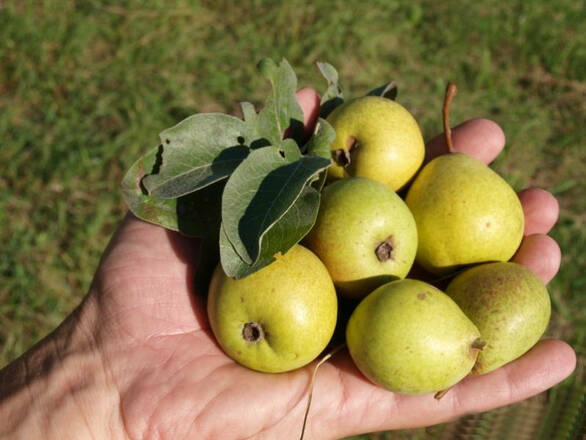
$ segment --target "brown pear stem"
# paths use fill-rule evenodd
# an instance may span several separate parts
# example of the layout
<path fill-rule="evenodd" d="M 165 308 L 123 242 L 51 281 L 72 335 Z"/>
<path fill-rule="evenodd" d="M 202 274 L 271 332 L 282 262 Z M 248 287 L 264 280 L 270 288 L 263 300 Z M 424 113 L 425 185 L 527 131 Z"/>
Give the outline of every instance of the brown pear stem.
<path fill-rule="evenodd" d="M 457 91 L 455 84 L 450 82 L 447 86 L 446 89 L 442 111 L 444 130 L 445 137 L 447 146 L 450 153 L 455 153 L 451 134 L 451 130 L 449 122 L 450 110 L 451 103 L 454 96 L 456 95 Z"/>
<path fill-rule="evenodd" d="M 480 338 L 476 338 L 471 345 L 471 348 L 474 349 L 482 350 L 486 345 L 486 341 Z"/>
<path fill-rule="evenodd" d="M 452 387 L 449 387 L 449 388 L 439 391 L 434 394 L 434 398 L 437 400 L 439 400 L 443 397 L 450 391 Z"/>
<path fill-rule="evenodd" d="M 333 349 L 328 353 L 315 365 L 311 379 L 309 387 L 309 393 L 308 400 L 304 417 L 300 440 L 303 440 L 307 422 L 309 412 L 311 404 L 314 385 L 316 375 L 318 368 L 336 353 L 345 347 L 347 344 L 343 343 Z"/>
<path fill-rule="evenodd" d="M 486 346 L 486 342 L 482 339 L 480 338 L 476 338 L 472 343 L 470 347 L 471 350 L 481 350 Z M 454 386 L 439 391 L 434 394 L 434 399 L 439 400 L 445 396 L 451 389 Z"/>

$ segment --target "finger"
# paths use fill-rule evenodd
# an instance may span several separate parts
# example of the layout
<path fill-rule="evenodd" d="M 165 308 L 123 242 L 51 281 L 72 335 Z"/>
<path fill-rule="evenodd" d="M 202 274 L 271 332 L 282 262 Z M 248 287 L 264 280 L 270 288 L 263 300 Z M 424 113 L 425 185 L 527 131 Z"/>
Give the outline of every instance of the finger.
<path fill-rule="evenodd" d="M 455 151 L 464 153 L 476 158 L 486 164 L 492 162 L 500 153 L 504 147 L 505 143 L 505 135 L 501 128 L 493 121 L 479 118 L 466 121 L 452 129 L 452 138 Z M 448 148 L 446 143 L 444 134 L 440 134 L 428 142 L 426 146 L 426 151 L 425 162 L 448 152 Z"/>
<path fill-rule="evenodd" d="M 565 342 L 558 340 L 541 340 L 531 350 L 518 359 L 488 374 L 468 377 L 447 393 L 440 403 L 449 418 L 459 417 L 463 414 L 481 412 L 504 406 L 526 399 L 554 386 L 572 373 L 576 365 L 576 356 L 574 350 Z"/>
<path fill-rule="evenodd" d="M 558 220 L 559 212 L 559 204 L 553 195 L 546 191 L 538 188 L 530 188 L 520 191 L 518 195 L 522 205 L 525 216 L 525 226 L 524 235 L 541 234 L 545 234 L 549 232 Z"/>
<path fill-rule="evenodd" d="M 545 284 L 549 283 L 557 273 L 559 269 L 561 261 L 561 250 L 555 240 L 548 236 L 543 234 L 535 234 L 524 237 L 518 250 L 511 260 L 524 265 L 531 269 Z"/>
<path fill-rule="evenodd" d="M 340 436 L 347 436 L 361 433 L 394 429 L 403 429 L 434 425 L 454 419 L 464 414 L 484 411 L 511 404 L 530 397 L 551 387 L 570 375 L 576 364 L 576 356 L 572 348 L 564 342 L 556 340 L 545 340 L 540 342 L 522 357 L 488 374 L 468 377 L 455 386 L 439 402 L 430 394 L 415 396 L 395 394 L 370 383 L 365 378 L 360 384 L 356 374 L 343 371 L 339 374 L 339 381 L 346 390 L 335 394 L 339 390 L 329 389 L 330 394 L 343 396 L 344 401 L 336 405 L 330 404 L 335 412 L 332 422 L 328 421 L 327 426 L 331 429 L 332 425 L 338 427 Z M 323 438 L 331 436 L 331 431 L 321 432 Z"/>
<path fill-rule="evenodd" d="M 297 99 L 304 113 L 304 135 L 308 138 L 311 134 L 319 115 L 320 105 L 320 97 L 314 89 L 310 88 L 303 88 L 296 93 Z"/>

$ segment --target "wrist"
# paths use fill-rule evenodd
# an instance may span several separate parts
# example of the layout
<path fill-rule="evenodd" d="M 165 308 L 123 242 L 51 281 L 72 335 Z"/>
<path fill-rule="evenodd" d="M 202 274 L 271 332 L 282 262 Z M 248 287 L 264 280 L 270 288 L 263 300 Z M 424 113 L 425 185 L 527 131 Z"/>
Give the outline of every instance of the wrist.
<path fill-rule="evenodd" d="M 46 439 L 59 438 L 125 438 L 123 424 L 120 416 L 118 392 L 108 372 L 95 341 L 96 308 L 87 297 L 80 307 L 57 329 L 26 354 L 0 371 L 0 438 L 42 438 Z"/>

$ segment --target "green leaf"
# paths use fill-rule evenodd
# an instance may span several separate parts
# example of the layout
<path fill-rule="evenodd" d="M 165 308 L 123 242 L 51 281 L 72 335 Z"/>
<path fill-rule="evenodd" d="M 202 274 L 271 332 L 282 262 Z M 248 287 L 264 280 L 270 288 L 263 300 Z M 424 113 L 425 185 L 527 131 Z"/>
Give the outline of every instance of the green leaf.
<path fill-rule="evenodd" d="M 390 82 L 385 84 L 369 92 L 367 95 L 372 96 L 378 96 L 386 98 L 391 100 L 395 100 L 398 94 L 398 87 L 395 81 Z"/>
<path fill-rule="evenodd" d="M 258 65 L 258 69 L 271 83 L 272 90 L 265 103 L 265 107 L 259 112 L 255 121 L 258 136 L 267 140 L 270 145 L 277 146 L 282 146 L 286 129 L 291 130 L 290 137 L 297 139 L 302 134 L 304 117 L 303 112 L 296 98 L 297 80 L 295 73 L 287 61 L 283 59 L 279 65 L 269 58 L 264 58 Z"/>
<path fill-rule="evenodd" d="M 262 241 L 260 257 L 254 264 L 248 264 L 242 260 L 228 239 L 223 226 L 220 235 L 220 254 L 222 267 L 227 275 L 238 279 L 249 275 L 263 268 L 275 260 L 275 255 L 280 252 L 284 254 L 297 243 L 312 229 L 317 216 L 320 194 L 308 183 L 303 189 L 302 193 L 293 205 L 275 225 L 267 231 Z"/>
<path fill-rule="evenodd" d="M 306 150 L 308 155 L 323 157 L 331 162 L 331 153 L 330 146 L 335 138 L 335 131 L 333 128 L 325 119 L 319 118 L 315 128 L 314 133 L 306 145 Z M 327 170 L 323 170 L 319 175 L 319 177 L 312 182 L 312 186 L 319 192 L 323 188 L 327 175 Z"/>
<path fill-rule="evenodd" d="M 244 121 L 247 123 L 254 126 L 256 123 L 257 114 L 253 104 L 249 102 L 242 102 L 240 103 Z"/>
<path fill-rule="evenodd" d="M 326 90 L 322 95 L 321 101 L 320 116 L 325 119 L 333 109 L 343 103 L 344 100 L 342 92 L 338 82 L 339 78 L 338 72 L 336 70 L 331 64 L 323 62 L 317 62 L 317 67 L 326 80 L 328 85 Z"/>
<path fill-rule="evenodd" d="M 225 182 L 219 182 L 200 191 L 175 199 L 165 199 L 148 194 L 142 183 L 143 178 L 158 167 L 158 157 L 160 153 L 160 147 L 156 147 L 137 160 L 129 169 L 122 182 L 122 195 L 131 212 L 136 216 L 144 220 L 184 234 L 190 236 L 204 236 L 219 225 L 220 219 L 220 206 L 221 195 Z"/>
<path fill-rule="evenodd" d="M 336 137 L 335 131 L 329 122 L 323 118 L 319 118 L 316 124 L 313 135 L 306 144 L 305 149 L 309 155 L 322 157 L 329 160 L 331 159 L 331 153 L 330 146 Z"/>
<path fill-rule="evenodd" d="M 248 154 L 252 135 L 245 122 L 232 116 L 216 113 L 197 114 L 164 131 L 160 134 L 161 142 L 159 158 L 160 162 L 158 168 L 143 179 L 143 184 L 149 194 L 162 198 L 175 198 L 188 194 L 229 176 L 232 172 Z"/>
<path fill-rule="evenodd" d="M 261 242 L 265 233 L 287 213 L 303 191 L 305 184 L 330 165 L 331 160 L 316 156 L 308 156 L 290 159 L 282 150 L 271 146 L 252 151 L 245 161 L 235 170 L 228 180 L 222 198 L 222 222 L 226 237 L 242 260 L 250 265 L 259 259 L 261 252 Z M 299 222 L 306 222 L 303 218 Z"/>

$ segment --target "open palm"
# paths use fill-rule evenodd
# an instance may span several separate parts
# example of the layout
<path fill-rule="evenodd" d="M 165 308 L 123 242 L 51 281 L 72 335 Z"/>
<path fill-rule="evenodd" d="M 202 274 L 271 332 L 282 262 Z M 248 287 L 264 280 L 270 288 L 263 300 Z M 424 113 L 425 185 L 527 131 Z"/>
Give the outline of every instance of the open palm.
<path fill-rule="evenodd" d="M 100 316 L 95 338 L 106 370 L 120 396 L 120 418 L 130 438 L 297 438 L 302 425 L 309 385 L 314 364 L 290 373 L 264 374 L 246 369 L 225 356 L 215 341 L 207 321 L 204 298 L 194 293 L 192 281 L 199 250 L 199 240 L 183 237 L 128 215 L 112 240 L 103 258 L 86 301 L 95 302 Z M 548 340 L 541 342 L 522 358 L 489 374 L 465 379 L 438 402 L 432 395 L 414 396 L 397 395 L 372 384 L 354 366 L 345 350 L 321 367 L 316 381 L 306 437 L 323 439 L 379 430 L 431 425 L 452 419 L 464 413 L 487 410 L 526 398 L 552 386 L 570 374 L 575 364 L 575 355 L 571 348 L 561 341 Z M 560 253 L 557 244 L 546 235 L 557 219 L 558 211 L 556 200 L 544 191 L 533 189 L 520 193 L 526 217 L 526 236 L 514 260 L 527 265 L 547 283 L 559 269 Z M 491 121 L 471 120 L 453 131 L 456 149 L 472 155 L 487 163 L 496 157 L 504 145 L 502 131 Z M 305 89 L 298 94 L 309 127 L 315 119 L 317 104 L 315 92 Z M 428 144 L 428 157 L 441 154 L 446 148 L 439 136 Z"/>

